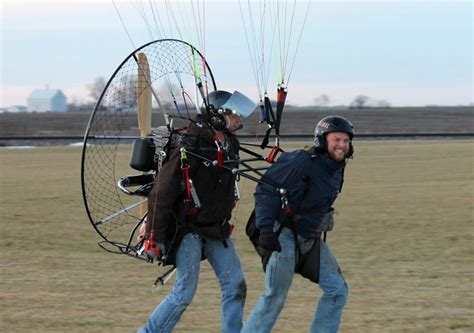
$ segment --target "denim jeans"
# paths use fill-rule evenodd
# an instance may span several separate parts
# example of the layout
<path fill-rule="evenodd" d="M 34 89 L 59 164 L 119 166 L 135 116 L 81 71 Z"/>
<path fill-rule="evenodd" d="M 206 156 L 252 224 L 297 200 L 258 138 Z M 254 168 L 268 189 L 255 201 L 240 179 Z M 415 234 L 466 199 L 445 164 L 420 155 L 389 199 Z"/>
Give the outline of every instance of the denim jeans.
<path fill-rule="evenodd" d="M 202 250 L 212 267 L 220 283 L 222 295 L 221 300 L 221 331 L 231 333 L 240 332 L 242 327 L 243 310 L 246 296 L 246 287 L 244 275 L 231 238 L 226 239 L 227 247 L 220 241 L 207 240 L 203 242 L 200 237 L 194 234 L 186 234 L 183 239 L 176 254 L 176 281 L 171 291 L 148 318 L 146 325 L 139 329 L 139 333 L 171 332 L 179 320 L 186 308 L 191 302 L 197 289 Z M 202 318 L 203 322 L 208 319 Z M 198 321 L 196 327 L 200 326 Z"/>
<path fill-rule="evenodd" d="M 242 333 L 272 332 L 271 331 L 284 305 L 294 275 L 295 259 L 295 240 L 291 230 L 284 228 L 280 234 L 279 239 L 282 249 L 281 253 L 273 252 L 266 267 L 265 284 L 265 291 L 256 304 L 244 326 Z M 342 314 L 343 308 L 347 302 L 348 294 L 348 288 L 341 271 L 334 256 L 326 242 L 320 241 L 320 277 L 319 286 L 324 291 L 320 299 L 310 327 L 309 332 L 316 333 L 329 332 L 337 332 Z"/>

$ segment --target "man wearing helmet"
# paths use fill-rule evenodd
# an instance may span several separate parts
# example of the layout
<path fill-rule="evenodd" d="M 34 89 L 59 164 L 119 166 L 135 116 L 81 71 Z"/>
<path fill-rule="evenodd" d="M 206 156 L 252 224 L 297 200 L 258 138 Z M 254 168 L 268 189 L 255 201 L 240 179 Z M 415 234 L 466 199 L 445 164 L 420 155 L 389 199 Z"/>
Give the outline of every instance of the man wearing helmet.
<path fill-rule="evenodd" d="M 274 187 L 261 183 L 257 185 L 255 195 L 255 213 L 256 225 L 260 232 L 259 246 L 268 252 L 265 270 L 265 290 L 252 311 L 242 331 L 248 333 L 271 332 L 285 301 L 295 272 L 317 283 L 323 291 L 310 327 L 309 332 L 337 332 L 342 314 L 343 308 L 347 301 L 348 287 L 337 262 L 325 240 L 321 242 L 321 235 L 332 229 L 334 223 L 332 206 L 342 188 L 344 170 L 348 158 L 352 156 L 354 150 L 352 144 L 354 129 L 351 123 L 342 116 L 329 116 L 320 120 L 316 126 L 314 146 L 309 149 L 285 153 L 269 168 L 263 178 L 272 183 L 280 184 L 286 191 L 276 191 Z"/>
<path fill-rule="evenodd" d="M 255 106 L 248 98 L 237 92 L 215 91 L 208 95 L 200 114 L 189 124 L 185 137 L 179 147 L 171 155 L 169 161 L 164 164 L 157 176 L 148 201 L 149 205 L 147 227 L 145 238 L 155 246 L 147 248 L 147 255 L 151 258 L 159 258 L 165 253 L 165 264 L 174 263 L 177 269 L 175 284 L 170 292 L 149 317 L 146 324 L 137 332 L 171 332 L 192 300 L 197 288 L 201 260 L 207 258 L 219 281 L 222 293 L 221 304 L 221 327 L 223 332 L 240 332 L 242 325 L 243 309 L 246 296 L 246 285 L 244 275 L 230 235 L 232 229 L 229 223 L 235 202 L 235 175 L 213 164 L 208 161 L 237 160 L 240 143 L 234 133 L 240 126 L 240 115 L 245 116 L 252 112 Z M 237 167 L 236 163 L 228 162 L 228 167 Z M 207 161 L 198 157 L 196 155 L 205 157 Z"/>

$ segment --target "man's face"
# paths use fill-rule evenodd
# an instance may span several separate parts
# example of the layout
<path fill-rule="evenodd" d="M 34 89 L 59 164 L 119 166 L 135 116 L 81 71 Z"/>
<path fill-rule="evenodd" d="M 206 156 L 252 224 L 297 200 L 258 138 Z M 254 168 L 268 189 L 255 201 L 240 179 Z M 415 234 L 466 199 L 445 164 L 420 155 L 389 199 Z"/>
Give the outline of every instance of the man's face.
<path fill-rule="evenodd" d="M 241 118 L 239 115 L 235 114 L 224 115 L 224 119 L 226 123 L 226 127 L 229 132 L 236 132 L 239 128 L 240 130 Z"/>
<path fill-rule="evenodd" d="M 331 158 L 335 161 L 339 162 L 344 160 L 347 153 L 348 153 L 350 144 L 350 139 L 348 134 L 343 132 L 333 132 L 327 134 L 326 138 L 328 149 L 328 153 Z"/>

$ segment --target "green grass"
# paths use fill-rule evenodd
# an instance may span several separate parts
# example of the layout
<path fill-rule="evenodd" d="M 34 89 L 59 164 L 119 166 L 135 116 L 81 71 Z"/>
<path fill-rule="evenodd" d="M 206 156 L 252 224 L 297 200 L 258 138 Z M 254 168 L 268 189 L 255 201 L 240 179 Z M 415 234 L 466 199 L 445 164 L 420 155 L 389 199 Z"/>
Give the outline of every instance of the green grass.
<path fill-rule="evenodd" d="M 345 273 L 350 289 L 349 301 L 343 316 L 340 332 L 474 332 L 473 249 L 474 141 L 363 141 L 356 143 L 356 156 L 347 169 L 345 187 L 336 205 L 336 228 L 327 238 Z M 158 273 L 157 267 L 124 256 L 108 254 L 95 245 L 98 237 L 89 223 L 83 206 L 80 185 L 80 148 L 52 147 L 26 150 L 0 149 L 1 194 L 0 203 L 1 246 L 0 332 L 130 332 L 143 324 L 149 314 L 170 289 L 171 282 L 155 295 L 148 290 Z M 193 303 L 187 310 L 177 328 L 176 332 L 219 332 L 219 287 L 208 263 L 203 261 L 199 288 Z M 252 205 L 253 182 L 242 181 L 243 198 L 236 213 L 236 228 L 235 242 L 243 264 L 249 289 L 245 313 L 247 317 L 263 289 L 263 277 L 259 260 L 244 235 L 245 222 Z M 298 277 L 294 280 L 286 305 L 275 327 L 275 332 L 306 332 L 320 293 L 316 285 Z M 286 146 L 291 149 L 302 145 L 295 143 Z"/>

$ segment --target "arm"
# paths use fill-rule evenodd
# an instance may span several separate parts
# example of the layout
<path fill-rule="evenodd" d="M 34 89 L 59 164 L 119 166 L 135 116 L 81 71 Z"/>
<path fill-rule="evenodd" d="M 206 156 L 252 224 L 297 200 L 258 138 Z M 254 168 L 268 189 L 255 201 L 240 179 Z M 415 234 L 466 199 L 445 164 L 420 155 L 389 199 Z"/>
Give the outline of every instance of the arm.
<path fill-rule="evenodd" d="M 268 185 L 259 183 L 256 188 L 256 191 L 254 195 L 255 201 L 255 206 L 256 222 L 258 229 L 260 229 L 262 233 L 268 233 L 272 232 L 275 222 L 279 218 L 281 211 L 281 199 L 279 194 L 276 188 Z"/>
<path fill-rule="evenodd" d="M 280 184 L 287 192 L 290 207 L 294 209 L 299 206 L 301 197 L 306 183 L 304 179 L 310 165 L 309 155 L 301 151 L 283 154 L 267 171 L 262 179 L 270 184 Z M 275 221 L 281 217 L 282 202 L 280 194 L 275 186 L 266 185 L 258 183 L 255 194 L 255 202 L 256 224 L 262 233 L 272 232 Z"/>
<path fill-rule="evenodd" d="M 168 226 L 168 225 L 173 218 L 173 211 L 174 205 L 181 193 L 181 185 L 182 173 L 180 167 L 180 154 L 179 149 L 176 149 L 171 156 L 169 161 L 164 165 L 157 176 L 152 190 L 150 193 L 148 203 L 148 208 L 147 235 L 150 235 L 153 230 L 154 241 L 164 243 Z"/>

